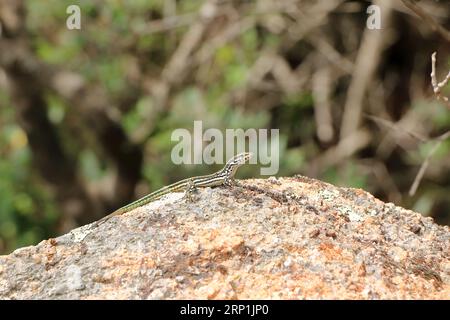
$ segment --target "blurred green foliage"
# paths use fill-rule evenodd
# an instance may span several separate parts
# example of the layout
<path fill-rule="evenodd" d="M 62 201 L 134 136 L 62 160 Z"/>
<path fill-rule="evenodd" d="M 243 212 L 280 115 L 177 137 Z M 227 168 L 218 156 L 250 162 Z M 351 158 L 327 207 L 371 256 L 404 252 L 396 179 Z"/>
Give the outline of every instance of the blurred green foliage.
<path fill-rule="evenodd" d="M 36 243 L 42 239 L 49 237 L 54 233 L 54 224 L 57 218 L 57 212 L 50 193 L 43 188 L 41 183 L 34 173 L 31 164 L 31 154 L 27 144 L 27 137 L 23 131 L 14 121 L 14 107 L 0 108 L 0 210 L 0 252 L 8 252 L 16 248 Z M 8 98 L 0 91 L 0 99 L 3 106 L 8 106 Z"/>

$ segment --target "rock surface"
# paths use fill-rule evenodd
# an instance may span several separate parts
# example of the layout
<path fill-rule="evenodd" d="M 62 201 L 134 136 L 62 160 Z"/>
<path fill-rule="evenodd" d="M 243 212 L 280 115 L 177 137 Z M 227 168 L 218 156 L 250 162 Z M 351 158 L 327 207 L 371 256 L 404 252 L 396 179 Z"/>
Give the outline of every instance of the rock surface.
<path fill-rule="evenodd" d="M 313 179 L 299 176 L 292 178 L 241 181 L 241 187 L 201 189 L 195 194 L 193 203 L 180 198 L 181 194 L 173 194 L 121 216 L 115 217 L 95 228 L 89 224 L 57 238 L 43 241 L 37 245 L 19 249 L 7 256 L 0 257 L 0 299 L 277 299 L 450 299 L 450 262 L 449 255 L 450 231 L 448 227 L 436 225 L 430 218 L 379 200 L 362 190 L 336 187 Z"/>

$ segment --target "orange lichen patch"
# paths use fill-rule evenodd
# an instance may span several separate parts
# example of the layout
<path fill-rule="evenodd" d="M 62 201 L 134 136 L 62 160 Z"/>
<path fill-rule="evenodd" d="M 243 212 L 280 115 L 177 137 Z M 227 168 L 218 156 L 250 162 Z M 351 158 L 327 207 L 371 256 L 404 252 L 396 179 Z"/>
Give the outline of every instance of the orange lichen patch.
<path fill-rule="evenodd" d="M 191 236 L 188 241 L 187 240 L 182 248 L 182 252 L 189 253 L 195 252 L 199 250 L 209 252 L 210 257 L 221 257 L 229 254 L 233 252 L 237 252 L 242 250 L 244 245 L 244 241 L 242 237 L 235 232 L 230 228 L 226 228 L 224 229 L 201 230 L 196 234 Z"/>
<path fill-rule="evenodd" d="M 285 244 L 284 243 L 283 248 L 284 248 L 291 254 L 301 254 L 305 249 L 304 247 L 296 245 L 289 243 Z"/>
<path fill-rule="evenodd" d="M 142 268 L 147 268 L 149 269 L 157 267 L 162 259 L 164 258 L 154 253 L 143 255 L 142 252 L 132 252 L 123 250 L 122 252 L 118 251 L 114 253 L 114 256 L 111 256 L 102 262 L 101 266 L 105 269 L 114 269 L 118 267 L 125 269 L 123 273 L 129 272 L 133 272 L 138 270 Z"/>
<path fill-rule="evenodd" d="M 334 245 L 330 242 L 324 242 L 320 244 L 318 248 L 319 250 L 329 262 L 337 262 L 335 261 L 342 263 L 353 263 L 353 254 L 351 254 L 347 251 L 340 248 Z"/>
<path fill-rule="evenodd" d="M 56 239 L 50 239 L 50 240 L 42 242 L 42 246 L 34 253 L 29 256 L 36 264 L 43 264 L 48 272 L 57 265 L 65 260 L 70 258 L 80 253 L 80 249 L 78 245 L 69 246 L 63 245 L 56 245 Z"/>
<path fill-rule="evenodd" d="M 50 246 L 45 254 L 45 260 L 46 269 L 51 268 L 49 267 L 53 265 L 56 263 L 55 258 L 57 251 L 56 247 L 52 246 Z"/>
<path fill-rule="evenodd" d="M 362 189 L 358 188 L 354 188 L 353 190 L 352 188 L 353 193 L 357 196 L 366 197 L 368 196 L 367 192 Z"/>

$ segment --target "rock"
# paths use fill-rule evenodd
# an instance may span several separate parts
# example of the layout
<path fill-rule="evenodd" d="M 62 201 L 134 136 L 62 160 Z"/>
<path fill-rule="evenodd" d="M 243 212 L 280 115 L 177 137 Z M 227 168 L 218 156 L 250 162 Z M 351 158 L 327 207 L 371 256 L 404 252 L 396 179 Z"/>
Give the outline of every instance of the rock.
<path fill-rule="evenodd" d="M 44 241 L 34 246 L 19 249 L 7 256 L 0 256 L 0 299 L 273 299 L 448 299 L 450 295 L 449 227 L 439 225 L 415 212 L 380 201 L 362 190 L 340 188 L 309 178 L 298 176 L 294 178 L 281 178 L 275 179 L 241 181 L 242 187 L 205 189 L 199 189 L 194 202 L 187 202 L 177 194 L 173 194 L 123 215 L 115 217 L 95 228 L 91 225 L 83 226 L 57 238 Z"/>

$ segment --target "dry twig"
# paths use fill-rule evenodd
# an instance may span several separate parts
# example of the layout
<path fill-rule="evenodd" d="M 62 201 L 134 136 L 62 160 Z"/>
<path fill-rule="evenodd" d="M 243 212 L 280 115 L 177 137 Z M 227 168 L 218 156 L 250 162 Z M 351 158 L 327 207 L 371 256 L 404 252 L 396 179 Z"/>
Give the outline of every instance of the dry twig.
<path fill-rule="evenodd" d="M 351 82 L 348 91 L 343 113 L 340 135 L 342 139 L 352 134 L 357 131 L 360 123 L 363 107 L 364 97 L 377 66 L 387 38 L 386 35 L 388 31 L 379 32 L 380 30 L 375 31 L 366 29 L 363 35 L 362 41 L 359 49 L 355 64 Z M 383 24 L 388 25 L 392 10 L 390 1 L 384 0 L 379 0 L 374 2 L 382 8 Z"/>
<path fill-rule="evenodd" d="M 429 164 L 429 161 L 432 156 L 437 150 L 440 146 L 442 142 L 450 137 L 450 131 L 447 131 L 447 132 L 440 136 L 435 139 L 436 141 L 433 147 L 429 152 L 426 157 L 419 170 L 409 191 L 409 195 L 412 196 L 416 193 L 418 187 Z"/>
<path fill-rule="evenodd" d="M 435 51 L 432 55 L 432 71 L 430 75 L 431 75 L 431 82 L 433 87 L 434 95 L 435 93 L 437 99 L 445 102 L 450 109 L 450 102 L 448 97 L 442 95 L 441 90 L 445 85 L 447 85 L 450 80 L 450 70 L 449 72 L 446 76 L 444 80 L 440 82 L 437 81 L 436 76 L 436 66 L 435 68 L 436 62 L 436 53 Z"/>
<path fill-rule="evenodd" d="M 450 42 L 450 32 L 443 27 L 432 18 L 427 12 L 410 0 L 401 0 L 404 4 L 404 5 L 410 9 L 414 12 L 428 24 L 434 30 L 440 34 L 443 38 L 449 42 Z"/>
<path fill-rule="evenodd" d="M 450 137 L 450 131 L 447 132 L 438 137 L 434 139 L 436 141 L 434 145 L 430 150 L 420 168 L 409 191 L 409 195 L 412 196 L 416 193 L 418 187 L 429 164 L 429 160 L 436 151 L 440 147 L 441 143 Z M 441 95 L 441 89 L 449 82 L 450 78 L 450 71 L 442 82 L 438 82 L 436 78 L 436 73 L 435 69 L 436 61 L 436 51 L 432 55 L 432 64 L 431 81 L 435 95 L 438 100 L 443 100 L 450 108 L 449 98 Z"/>

